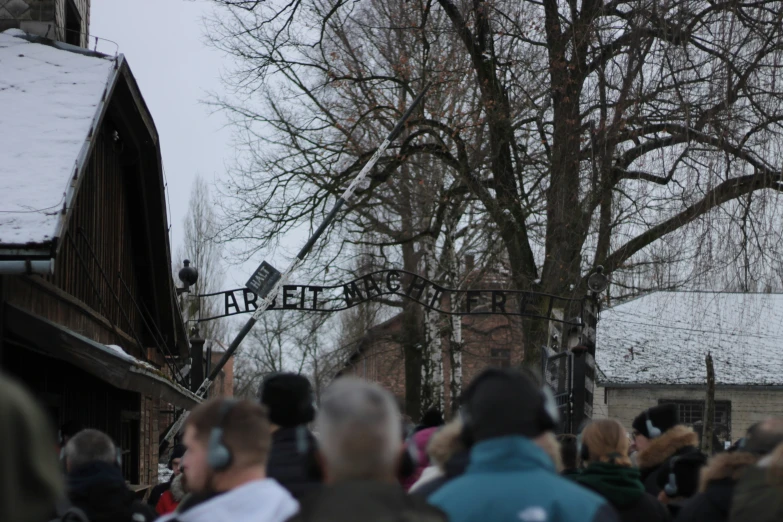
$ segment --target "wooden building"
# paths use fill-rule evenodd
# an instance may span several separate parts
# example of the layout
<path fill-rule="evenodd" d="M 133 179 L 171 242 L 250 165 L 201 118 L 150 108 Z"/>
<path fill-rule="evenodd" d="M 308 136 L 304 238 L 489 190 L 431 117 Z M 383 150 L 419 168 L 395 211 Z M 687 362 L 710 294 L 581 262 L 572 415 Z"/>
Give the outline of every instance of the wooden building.
<path fill-rule="evenodd" d="M 193 407 L 199 399 L 185 387 L 179 373 L 190 352 L 172 275 L 164 183 L 157 130 L 125 58 L 100 55 L 86 49 L 12 29 L 0 34 L 0 361 L 3 370 L 22 380 L 48 409 L 54 427 L 69 420 L 107 432 L 123 451 L 123 475 L 134 485 L 156 484 L 161 412 Z"/>

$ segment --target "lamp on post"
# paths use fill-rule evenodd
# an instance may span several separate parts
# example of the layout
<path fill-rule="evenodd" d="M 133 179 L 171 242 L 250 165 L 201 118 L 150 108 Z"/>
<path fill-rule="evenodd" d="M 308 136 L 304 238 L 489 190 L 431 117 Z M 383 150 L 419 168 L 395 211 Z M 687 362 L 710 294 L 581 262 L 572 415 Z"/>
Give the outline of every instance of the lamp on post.
<path fill-rule="evenodd" d="M 183 293 L 189 293 L 190 289 L 190 286 L 194 285 L 198 280 L 198 271 L 195 267 L 191 267 L 188 259 L 183 260 L 184 267 L 179 271 L 178 276 L 184 287 L 177 288 L 177 295 L 181 295 Z"/>
<path fill-rule="evenodd" d="M 198 269 L 190 265 L 190 260 L 186 259 L 183 262 L 184 267 L 179 271 L 178 276 L 183 285 L 181 288 L 177 288 L 177 295 L 187 294 L 184 298 L 186 302 L 184 308 L 186 326 L 192 321 L 195 325 L 189 329 L 190 355 L 190 370 L 189 374 L 191 391 L 196 392 L 204 379 L 204 371 L 203 348 L 205 343 L 205 339 L 201 338 L 197 321 L 198 317 L 192 318 L 190 316 L 191 309 L 189 301 L 194 298 L 190 293 L 190 287 L 196 284 L 198 280 Z"/>

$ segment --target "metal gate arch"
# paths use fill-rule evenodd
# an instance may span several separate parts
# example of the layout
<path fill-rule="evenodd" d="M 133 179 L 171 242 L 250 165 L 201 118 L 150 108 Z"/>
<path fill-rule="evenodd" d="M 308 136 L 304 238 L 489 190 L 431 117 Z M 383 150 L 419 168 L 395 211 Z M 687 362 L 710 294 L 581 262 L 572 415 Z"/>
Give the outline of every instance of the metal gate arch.
<path fill-rule="evenodd" d="M 580 433 L 584 426 L 592 417 L 596 375 L 595 348 L 599 306 L 595 295 L 587 296 L 582 309 L 583 314 L 580 326 L 573 328 L 570 333 L 570 339 L 564 342 L 563 351 L 556 351 L 549 347 L 543 346 L 541 356 L 544 385 L 549 386 L 554 395 L 560 414 L 560 421 L 555 430 L 557 434 L 570 433 Z"/>
<path fill-rule="evenodd" d="M 542 347 L 542 374 L 545 384 L 551 388 L 560 414 L 560 423 L 555 428 L 556 434 L 572 433 L 571 421 L 573 416 L 573 353 L 568 351 L 550 354 L 548 347 Z"/>

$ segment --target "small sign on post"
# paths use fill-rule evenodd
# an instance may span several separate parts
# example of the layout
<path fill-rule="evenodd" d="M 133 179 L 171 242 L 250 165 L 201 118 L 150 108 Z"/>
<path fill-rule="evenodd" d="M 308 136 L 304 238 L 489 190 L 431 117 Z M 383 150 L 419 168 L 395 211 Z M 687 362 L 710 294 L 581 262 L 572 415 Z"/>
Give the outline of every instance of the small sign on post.
<path fill-rule="evenodd" d="M 281 273 L 268 263 L 264 261 L 257 269 L 246 283 L 246 287 L 253 291 L 258 296 L 262 298 L 266 297 L 271 290 L 281 277 Z"/>

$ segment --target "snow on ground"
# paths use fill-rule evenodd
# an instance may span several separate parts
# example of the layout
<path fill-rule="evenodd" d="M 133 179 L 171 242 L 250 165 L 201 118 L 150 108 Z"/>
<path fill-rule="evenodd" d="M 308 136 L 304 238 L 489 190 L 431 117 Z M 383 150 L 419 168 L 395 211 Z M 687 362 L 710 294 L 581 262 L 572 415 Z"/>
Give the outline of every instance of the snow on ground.
<path fill-rule="evenodd" d="M 602 311 L 598 322 L 596 363 L 605 376 L 604 383 L 647 384 L 704 384 L 706 380 L 705 357 L 708 351 L 712 353 L 717 384 L 732 385 L 783 385 L 783 351 L 779 348 L 783 334 L 783 294 L 760 294 L 693 292 L 655 292 Z"/>
<path fill-rule="evenodd" d="M 158 483 L 164 483 L 168 481 L 173 473 L 173 471 L 168 469 L 167 464 L 158 464 Z"/>
<path fill-rule="evenodd" d="M 46 243 L 54 236 L 63 205 L 66 191 L 73 175 L 77 159 L 87 137 L 103 93 L 114 67 L 114 59 L 87 56 L 41 44 L 32 43 L 16 36 L 23 33 L 16 28 L 0 34 L 0 244 Z"/>

